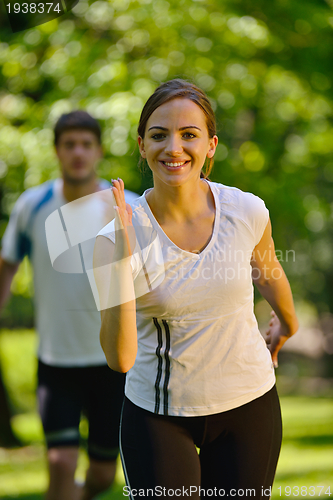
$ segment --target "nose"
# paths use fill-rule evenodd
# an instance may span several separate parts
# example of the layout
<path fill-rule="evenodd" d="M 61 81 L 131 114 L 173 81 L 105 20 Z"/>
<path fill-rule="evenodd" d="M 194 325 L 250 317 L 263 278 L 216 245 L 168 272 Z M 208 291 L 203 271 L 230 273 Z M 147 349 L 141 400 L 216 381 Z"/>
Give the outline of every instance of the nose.
<path fill-rule="evenodd" d="M 77 156 L 84 156 L 85 152 L 84 147 L 82 145 L 78 144 L 76 146 L 75 144 L 74 151 L 74 155 Z"/>
<path fill-rule="evenodd" d="M 182 155 L 183 151 L 183 147 L 182 145 L 181 138 L 176 134 L 170 134 L 167 141 L 165 148 L 165 153 L 169 156 L 174 157 Z"/>

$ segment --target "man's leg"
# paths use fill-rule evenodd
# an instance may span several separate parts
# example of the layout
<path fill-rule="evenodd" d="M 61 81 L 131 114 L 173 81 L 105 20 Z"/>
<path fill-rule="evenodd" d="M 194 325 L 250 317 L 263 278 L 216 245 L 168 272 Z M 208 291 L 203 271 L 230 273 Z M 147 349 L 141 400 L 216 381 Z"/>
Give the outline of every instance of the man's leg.
<path fill-rule="evenodd" d="M 39 410 L 43 425 L 48 450 L 47 455 L 49 471 L 49 484 L 46 496 L 46 500 L 78 500 L 80 492 L 74 481 L 75 472 L 77 463 L 79 443 L 79 424 L 83 397 L 80 384 L 82 369 L 54 367 L 39 362 L 38 371 L 38 387 L 37 391 L 39 406 Z"/>
<path fill-rule="evenodd" d="M 102 461 L 90 459 L 90 463 L 89 467 L 87 471 L 85 484 L 83 488 L 82 494 L 79 500 L 91 500 L 98 494 L 108 489 L 112 484 L 115 476 L 116 468 L 116 460 L 108 461 Z"/>
<path fill-rule="evenodd" d="M 119 428 L 121 409 L 123 404 L 125 375 L 111 370 L 107 365 L 90 367 L 89 376 L 86 380 L 86 390 L 87 400 L 84 411 L 88 419 L 89 423 L 88 451 L 90 463 L 87 473 L 82 500 L 89 500 L 99 493 L 106 490 L 112 485 L 116 470 L 116 461 L 119 450 Z"/>
<path fill-rule="evenodd" d="M 45 500 L 79 500 L 80 491 L 77 485 L 75 485 L 74 478 L 77 463 L 78 453 L 78 448 L 73 446 L 61 447 L 50 448 L 47 454 L 49 470 L 49 485 Z"/>

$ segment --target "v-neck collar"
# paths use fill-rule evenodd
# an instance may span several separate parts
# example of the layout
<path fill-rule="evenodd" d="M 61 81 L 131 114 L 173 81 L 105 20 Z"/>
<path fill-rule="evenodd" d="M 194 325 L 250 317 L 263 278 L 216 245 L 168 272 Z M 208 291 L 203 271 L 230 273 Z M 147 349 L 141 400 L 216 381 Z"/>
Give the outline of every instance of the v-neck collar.
<path fill-rule="evenodd" d="M 213 196 L 215 205 L 215 215 L 212 233 L 209 241 L 205 248 L 199 253 L 190 252 L 179 247 L 168 237 L 154 216 L 146 199 L 146 195 L 150 190 L 151 188 L 145 191 L 142 196 L 143 200 L 143 205 L 145 210 L 153 225 L 157 230 L 163 234 L 170 244 L 181 252 L 186 254 L 198 260 L 203 256 L 210 251 L 216 239 L 220 220 L 220 208 L 219 197 L 218 197 L 213 183 L 204 179 L 207 183 Z"/>

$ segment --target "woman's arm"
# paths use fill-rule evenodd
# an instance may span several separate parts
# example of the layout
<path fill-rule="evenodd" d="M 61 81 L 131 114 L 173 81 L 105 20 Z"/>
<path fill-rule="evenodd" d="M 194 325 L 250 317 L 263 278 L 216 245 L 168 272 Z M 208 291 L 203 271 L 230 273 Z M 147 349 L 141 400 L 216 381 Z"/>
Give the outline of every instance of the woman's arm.
<path fill-rule="evenodd" d="M 297 330 L 299 326 L 295 311 L 290 285 L 281 265 L 276 257 L 274 243 L 272 237 L 271 224 L 269 220 L 262 237 L 260 241 L 253 251 L 251 264 L 253 281 L 261 294 L 273 308 L 272 316 L 267 333 L 267 338 L 274 365 L 278 366 L 277 357 L 278 353 L 283 345 Z"/>
<path fill-rule="evenodd" d="M 113 181 L 113 191 L 117 203 L 116 216 L 116 244 L 102 236 L 97 237 L 94 252 L 94 275 L 99 294 L 102 320 L 100 334 L 100 341 L 109 366 L 114 370 L 125 373 L 134 365 L 137 351 L 136 306 L 131 264 L 131 249 L 129 234 L 133 228 L 131 221 L 132 217 L 131 207 L 125 203 L 123 180 Z"/>

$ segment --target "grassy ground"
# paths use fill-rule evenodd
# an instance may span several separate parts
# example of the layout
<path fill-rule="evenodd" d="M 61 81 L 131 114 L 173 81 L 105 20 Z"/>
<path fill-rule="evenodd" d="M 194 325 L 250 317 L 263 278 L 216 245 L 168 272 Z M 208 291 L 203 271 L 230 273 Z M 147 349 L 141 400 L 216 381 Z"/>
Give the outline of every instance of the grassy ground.
<path fill-rule="evenodd" d="M 13 427 L 26 446 L 16 450 L 5 450 L 0 448 L 0 499 L 41 500 L 47 483 L 47 473 L 45 465 L 42 431 L 36 411 L 34 392 L 36 365 L 34 356 L 35 346 L 35 336 L 33 332 L 2 331 L 0 335 L 0 360 L 4 376 L 16 414 L 13 420 Z M 327 398 L 301 397 L 281 397 L 284 427 L 284 439 L 273 492 L 272 499 L 301 497 L 326 499 L 330 498 L 328 487 L 333 498 L 333 401 Z M 115 485 L 110 493 L 100 496 L 100 500 L 112 500 L 123 499 L 122 490 L 124 483 L 123 475 L 119 464 Z M 78 480 L 83 478 L 87 461 L 86 454 L 82 450 L 77 473 Z M 83 431 L 85 426 L 83 421 L 82 425 Z"/>

